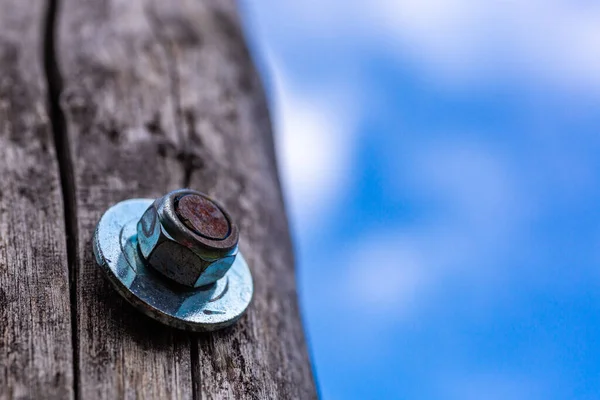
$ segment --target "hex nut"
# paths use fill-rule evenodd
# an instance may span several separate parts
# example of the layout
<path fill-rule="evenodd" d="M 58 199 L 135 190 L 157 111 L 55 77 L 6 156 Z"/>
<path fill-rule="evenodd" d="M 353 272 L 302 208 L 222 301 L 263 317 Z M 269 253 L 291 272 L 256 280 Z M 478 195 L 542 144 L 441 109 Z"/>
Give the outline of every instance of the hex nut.
<path fill-rule="evenodd" d="M 202 193 L 182 188 L 154 201 L 144 213 L 137 225 L 138 239 L 138 246 L 141 254 L 148 264 L 163 275 L 180 284 L 196 288 L 212 284 L 223 277 L 235 261 L 238 250 L 239 235 L 237 227 L 223 207 Z M 192 198 L 192 201 L 185 201 L 185 210 L 178 209 L 179 202 L 185 197 Z"/>

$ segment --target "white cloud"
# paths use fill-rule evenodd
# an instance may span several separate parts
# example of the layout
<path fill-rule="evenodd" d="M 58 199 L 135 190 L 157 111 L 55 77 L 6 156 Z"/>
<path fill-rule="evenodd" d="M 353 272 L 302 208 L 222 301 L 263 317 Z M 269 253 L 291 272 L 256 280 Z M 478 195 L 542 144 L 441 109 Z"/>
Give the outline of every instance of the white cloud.
<path fill-rule="evenodd" d="M 461 226 L 473 230 L 475 236 L 489 238 L 496 242 L 503 237 L 510 236 L 516 225 L 523 224 L 522 220 L 531 212 L 525 192 L 518 180 L 519 174 L 508 158 L 504 157 L 501 151 L 487 144 L 465 139 L 440 139 L 422 143 L 392 169 L 405 171 L 408 187 L 418 196 L 423 196 L 443 207 L 442 214 L 454 223 L 460 222 Z M 398 191 L 406 190 L 406 187 L 398 187 Z"/>
<path fill-rule="evenodd" d="M 351 307 L 371 316 L 386 315 L 386 321 L 380 320 L 376 323 L 394 323 L 394 317 L 401 319 L 425 306 L 451 284 L 453 279 L 471 289 L 463 294 L 484 301 L 496 292 L 492 289 L 526 271 L 526 265 L 519 270 L 509 269 L 497 261 L 506 260 L 506 255 L 515 253 L 514 247 L 522 235 L 526 235 L 528 221 L 531 217 L 527 194 L 510 170 L 510 161 L 494 150 L 479 143 L 437 140 L 400 157 L 401 165 L 389 169 L 403 184 L 399 191 L 408 191 L 430 207 L 428 215 L 435 215 L 434 219 L 423 220 L 398 228 L 391 228 L 384 232 L 372 231 L 359 236 L 347 248 L 351 249 L 345 258 L 346 280 L 339 293 L 340 298 L 355 300 Z"/>
<path fill-rule="evenodd" d="M 379 0 L 374 3 L 374 18 L 384 21 L 388 32 L 408 47 L 415 56 L 424 58 L 431 67 L 442 73 L 449 67 L 455 80 L 457 73 L 483 73 L 484 78 L 489 78 L 489 73 L 506 72 L 519 75 L 526 79 L 533 79 L 557 85 L 593 85 L 600 89 L 600 50 L 597 45 L 600 39 L 600 4 L 562 0 L 499 1 L 495 0 L 475 2 L 468 0 L 435 0 L 424 2 L 416 0 Z M 465 80 L 471 75 L 464 75 Z"/>
<path fill-rule="evenodd" d="M 316 228 L 324 213 L 335 204 L 339 196 L 343 195 L 349 177 L 347 173 L 351 166 L 351 158 L 355 142 L 354 119 L 351 111 L 357 106 L 351 102 L 354 97 L 347 95 L 340 88 L 323 87 L 318 90 L 302 90 L 287 79 L 277 62 L 271 60 L 275 89 L 274 117 L 277 142 L 278 158 L 288 201 L 291 205 L 293 217 L 302 230 L 308 231 Z"/>
<path fill-rule="evenodd" d="M 462 0 L 352 0 L 348 1 L 334 0 L 322 1 L 309 0 L 301 2 L 266 2 L 255 10 L 268 24 L 267 33 L 277 37 L 272 40 L 297 46 L 306 43 L 311 46 L 324 42 L 329 46 L 356 50 L 357 46 L 379 50 L 397 57 L 404 62 L 412 60 L 420 64 L 421 69 L 428 72 L 433 81 L 455 85 L 485 82 L 498 78 L 513 78 L 524 84 L 534 83 L 548 85 L 561 89 L 600 89 L 600 4 L 592 1 L 552 0 L 490 0 L 484 1 Z"/>
<path fill-rule="evenodd" d="M 343 280 L 340 290 L 340 298 L 346 303 L 351 299 L 351 308 L 358 311 L 362 316 L 371 316 L 392 315 L 396 317 L 403 316 L 412 309 L 421 296 L 431 272 L 427 270 L 427 266 L 410 238 L 394 233 L 389 235 L 383 232 L 377 232 L 368 237 L 361 237 L 344 259 Z"/>
<path fill-rule="evenodd" d="M 525 267 L 518 271 L 507 269 L 499 262 L 518 256 L 518 247 L 522 238 L 526 237 L 530 222 L 535 216 L 532 194 L 520 179 L 520 175 L 512 161 L 497 148 L 485 143 L 471 140 L 438 140 L 422 144 L 420 148 L 414 149 L 406 164 L 395 167 L 408 172 L 406 186 L 397 190 L 408 190 L 429 207 L 428 214 L 435 215 L 435 219 L 425 222 L 421 227 L 420 237 L 424 240 L 422 247 L 430 262 L 438 266 L 443 279 L 449 274 L 460 274 L 461 280 L 476 283 L 475 287 L 483 288 L 498 285 L 500 281 L 514 278 L 512 274 L 524 272 Z"/>

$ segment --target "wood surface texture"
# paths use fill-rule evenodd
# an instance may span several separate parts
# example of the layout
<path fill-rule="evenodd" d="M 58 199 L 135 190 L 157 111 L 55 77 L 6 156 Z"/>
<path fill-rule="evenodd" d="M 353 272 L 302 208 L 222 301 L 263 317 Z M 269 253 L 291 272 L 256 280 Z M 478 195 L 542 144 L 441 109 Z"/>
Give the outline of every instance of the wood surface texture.
<path fill-rule="evenodd" d="M 317 397 L 297 302 L 292 248 L 278 179 L 270 120 L 262 87 L 246 47 L 235 2 L 229 0 L 63 0 L 44 2 L 29 0 L 0 0 L 0 289 L 0 398 L 163 399 L 311 399 Z M 256 290 L 249 311 L 235 326 L 213 334 L 193 334 L 166 327 L 138 313 L 117 294 L 96 266 L 90 243 L 96 223 L 106 209 L 117 201 L 138 197 L 157 197 L 183 186 L 209 193 L 224 204 L 240 227 L 240 248 L 252 270 Z"/>
<path fill-rule="evenodd" d="M 43 34 L 46 7 L 35 0 L 2 0 L 0 15 L 0 398 L 73 398 L 73 374 L 68 270 L 66 253 L 65 226 L 58 166 L 54 149 L 50 120 L 46 111 L 47 94 L 43 70 L 44 66 L 40 39 Z"/>

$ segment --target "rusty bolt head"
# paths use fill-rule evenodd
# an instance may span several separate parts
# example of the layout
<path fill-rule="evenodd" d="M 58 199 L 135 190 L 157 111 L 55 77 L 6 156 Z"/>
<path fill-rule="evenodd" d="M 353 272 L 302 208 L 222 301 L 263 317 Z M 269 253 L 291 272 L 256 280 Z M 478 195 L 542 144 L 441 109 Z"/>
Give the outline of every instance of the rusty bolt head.
<path fill-rule="evenodd" d="M 181 189 L 172 192 L 156 200 L 145 212 L 137 225 L 139 251 L 149 265 L 165 276 L 183 285 L 190 287 L 199 287 L 211 284 L 223 277 L 235 260 L 237 254 L 239 236 L 238 229 L 222 206 L 206 195 L 196 191 Z"/>
<path fill-rule="evenodd" d="M 191 230 L 195 233 L 206 238 L 216 240 L 223 240 L 229 235 L 230 229 L 230 223 L 221 210 L 215 203 L 205 197 L 195 194 L 188 194 L 179 198 L 176 202 L 175 207 L 175 211 L 180 220 Z"/>

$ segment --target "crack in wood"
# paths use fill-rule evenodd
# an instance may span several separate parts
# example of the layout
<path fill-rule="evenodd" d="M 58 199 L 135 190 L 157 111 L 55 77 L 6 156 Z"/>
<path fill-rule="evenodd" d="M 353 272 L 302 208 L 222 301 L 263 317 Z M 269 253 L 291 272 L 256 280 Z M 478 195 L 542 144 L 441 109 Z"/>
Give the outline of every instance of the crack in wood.
<path fill-rule="evenodd" d="M 59 0 L 49 0 L 48 3 L 44 29 L 43 48 L 44 74 L 46 79 L 48 100 L 48 109 L 58 164 L 64 211 L 67 252 L 67 261 L 69 272 L 69 293 L 71 312 L 71 331 L 73 358 L 73 382 L 75 399 L 79 399 L 79 347 L 77 319 L 77 266 L 78 230 L 75 189 L 74 167 L 71 155 L 65 116 L 60 104 L 60 98 L 63 88 L 63 80 L 57 63 L 55 43 L 56 26 L 59 10 Z"/>

